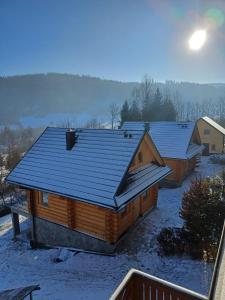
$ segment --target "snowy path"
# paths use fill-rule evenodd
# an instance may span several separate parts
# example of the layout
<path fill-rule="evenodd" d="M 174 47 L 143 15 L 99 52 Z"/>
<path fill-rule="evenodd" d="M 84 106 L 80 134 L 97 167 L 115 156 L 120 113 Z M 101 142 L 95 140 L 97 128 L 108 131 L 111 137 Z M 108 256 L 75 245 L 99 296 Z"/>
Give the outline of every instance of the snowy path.
<path fill-rule="evenodd" d="M 30 250 L 26 243 L 11 241 L 12 233 L 10 216 L 0 218 L 0 290 L 10 288 L 33 284 L 40 284 L 41 290 L 36 293 L 36 299 L 51 299 L 55 300 L 74 299 L 107 299 L 131 267 L 139 269 L 151 274 L 181 285 L 201 293 L 207 294 L 212 273 L 212 265 L 188 258 L 180 257 L 158 257 L 157 250 L 156 235 L 162 227 L 169 226 L 182 226 L 182 221 L 179 217 L 179 209 L 182 197 L 182 193 L 188 188 L 191 179 L 200 174 L 207 176 L 211 174 L 218 174 L 222 168 L 217 165 L 207 164 L 207 159 L 204 157 L 200 167 L 200 171 L 187 178 L 182 187 L 175 189 L 161 189 L 159 195 L 158 208 L 146 217 L 128 236 L 131 240 L 125 245 L 129 246 L 129 251 L 124 251 L 115 257 L 111 257 L 83 254 L 72 255 L 64 262 L 56 264 L 52 261 L 57 256 L 58 250 Z"/>

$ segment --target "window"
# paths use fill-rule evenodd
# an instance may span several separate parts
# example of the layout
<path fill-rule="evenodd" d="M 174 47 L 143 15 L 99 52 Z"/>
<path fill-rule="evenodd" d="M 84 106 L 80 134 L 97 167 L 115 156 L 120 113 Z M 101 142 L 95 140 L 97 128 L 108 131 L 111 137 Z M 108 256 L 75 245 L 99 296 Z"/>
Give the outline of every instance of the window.
<path fill-rule="evenodd" d="M 142 152 L 139 152 L 138 155 L 138 159 L 139 163 L 143 162 L 143 157 Z"/>
<path fill-rule="evenodd" d="M 45 206 L 48 206 L 48 193 L 44 192 L 43 191 L 41 198 L 41 204 Z"/>
<path fill-rule="evenodd" d="M 211 150 L 214 151 L 216 150 L 216 145 L 214 144 L 211 145 Z"/>
<path fill-rule="evenodd" d="M 210 130 L 208 129 L 204 129 L 204 135 L 209 135 L 210 134 Z"/>

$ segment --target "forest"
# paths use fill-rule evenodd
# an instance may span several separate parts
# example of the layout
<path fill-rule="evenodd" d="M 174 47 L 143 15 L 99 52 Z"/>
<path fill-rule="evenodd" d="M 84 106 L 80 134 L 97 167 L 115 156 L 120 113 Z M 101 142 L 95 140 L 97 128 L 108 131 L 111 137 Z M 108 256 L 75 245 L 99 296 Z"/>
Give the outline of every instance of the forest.
<path fill-rule="evenodd" d="M 142 110 L 143 93 L 142 95 L 143 87 L 147 84 L 146 88 L 151 90 L 149 95 L 152 99 L 158 87 L 163 103 L 165 99 L 172 101 L 177 112 L 177 120 L 197 119 L 199 115 L 206 114 L 212 117 L 218 117 L 221 113 L 224 107 L 225 89 L 225 84 L 203 84 L 184 82 L 166 81 L 163 83 L 157 81 L 146 75 L 141 82 L 122 82 L 97 78 L 89 76 L 83 76 L 67 74 L 53 73 L 47 73 L 45 74 L 20 75 L 5 77 L 0 77 L 0 124 L 5 125 L 18 124 L 22 118 L 27 116 L 36 117 L 42 117 L 54 113 L 70 113 L 76 115 L 87 113 L 91 116 L 100 119 L 107 118 L 110 104 L 114 103 L 120 108 L 126 99 L 131 106 L 134 99 Z M 146 90 L 148 96 L 149 91 Z"/>
<path fill-rule="evenodd" d="M 139 86 L 134 88 L 131 94 L 130 98 L 126 99 L 123 104 L 120 113 L 120 120 L 122 124 L 125 121 L 195 121 L 204 116 L 208 116 L 214 119 L 223 126 L 225 126 L 225 92 L 218 96 L 199 98 L 194 101 L 192 99 L 184 101 L 185 94 L 180 93 L 178 89 L 175 88 L 176 84 L 172 84 L 168 82 L 164 85 L 159 85 L 152 79 L 146 76 Z"/>

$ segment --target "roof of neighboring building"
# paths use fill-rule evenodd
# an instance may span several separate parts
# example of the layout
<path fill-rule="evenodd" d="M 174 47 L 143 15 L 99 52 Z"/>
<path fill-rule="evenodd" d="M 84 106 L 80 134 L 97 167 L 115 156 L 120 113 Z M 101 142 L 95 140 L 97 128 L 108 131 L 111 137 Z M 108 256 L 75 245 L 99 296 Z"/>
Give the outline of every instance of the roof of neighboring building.
<path fill-rule="evenodd" d="M 217 130 L 223 134 L 225 135 L 225 128 L 224 128 L 220 125 L 210 118 L 206 116 L 201 118 L 199 119 L 201 119 L 208 123 L 208 124 L 212 126 Z"/>
<path fill-rule="evenodd" d="M 133 131 L 125 138 L 123 130 L 93 129 L 77 129 L 76 133 L 78 137 L 74 146 L 71 150 L 66 150 L 66 133 L 67 129 L 61 128 L 48 127 L 10 174 L 7 178 L 8 182 L 20 185 L 26 187 L 55 193 L 66 197 L 98 204 L 106 207 L 117 208 L 124 203 L 122 200 L 118 206 L 115 195 L 118 195 L 118 189 L 124 179 L 133 158 L 144 136 L 144 132 L 139 130 Z M 169 171 L 167 167 L 163 167 Z"/>
<path fill-rule="evenodd" d="M 193 134 L 195 127 L 195 122 L 184 122 L 162 121 L 159 122 L 147 122 L 150 128 L 149 133 L 159 152 L 162 158 L 167 158 L 184 159 L 188 159 L 194 156 L 202 151 L 202 147 L 203 146 L 191 143 L 191 138 Z M 143 129 L 145 125 L 145 122 L 124 122 L 122 129 L 132 130 Z"/>

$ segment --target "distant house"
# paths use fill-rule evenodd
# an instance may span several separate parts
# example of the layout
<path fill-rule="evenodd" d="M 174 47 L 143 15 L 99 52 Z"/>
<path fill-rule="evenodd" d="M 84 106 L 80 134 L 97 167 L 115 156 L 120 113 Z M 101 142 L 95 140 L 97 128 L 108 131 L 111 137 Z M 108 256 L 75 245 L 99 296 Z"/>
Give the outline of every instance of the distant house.
<path fill-rule="evenodd" d="M 29 202 L 29 214 L 32 218 L 32 239 L 36 242 L 54 245 L 60 245 L 98 251 L 112 252 L 118 240 L 138 218 L 152 209 L 157 203 L 158 187 L 157 183 L 171 172 L 162 159 L 148 133 L 142 130 L 138 131 L 95 129 L 85 129 L 69 130 L 61 128 L 54 128 L 48 127 L 7 178 L 7 182 L 17 185 L 27 190 Z M 13 214 L 14 232 L 18 233 L 18 211 L 14 209 Z"/>
<path fill-rule="evenodd" d="M 199 119 L 197 123 L 199 132 L 200 134 L 201 140 L 205 148 L 204 147 L 203 155 L 217 154 L 224 153 L 224 145 L 225 139 L 224 141 L 225 133 L 225 129 L 217 123 L 210 118 L 208 117 L 203 117 Z"/>
<path fill-rule="evenodd" d="M 201 154 L 203 147 L 201 146 L 201 142 L 197 127 L 194 122 L 171 122 L 163 121 L 161 122 L 125 122 L 122 128 L 127 130 L 142 129 L 147 126 L 151 137 L 157 148 L 161 156 L 165 162 L 173 171 L 164 181 L 164 184 L 168 186 L 177 186 L 181 185 L 186 176 L 192 172 L 195 168 L 198 155 Z"/>

